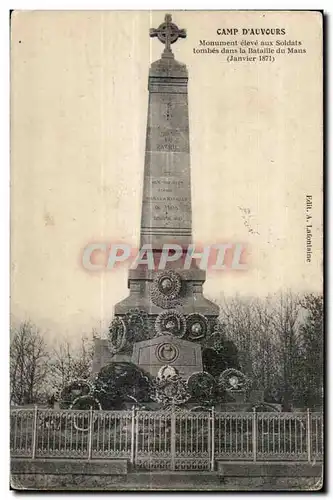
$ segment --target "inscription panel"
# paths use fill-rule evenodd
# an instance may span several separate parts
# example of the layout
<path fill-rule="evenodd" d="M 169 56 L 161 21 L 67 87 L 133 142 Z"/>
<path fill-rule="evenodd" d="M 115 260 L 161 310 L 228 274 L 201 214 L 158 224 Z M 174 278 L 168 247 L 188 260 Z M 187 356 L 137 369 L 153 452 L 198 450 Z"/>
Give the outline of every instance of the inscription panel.
<path fill-rule="evenodd" d="M 189 141 L 188 130 L 174 129 L 163 127 L 157 127 L 153 128 L 149 128 L 147 132 L 146 151 L 171 152 L 189 152 Z"/>
<path fill-rule="evenodd" d="M 156 376 L 161 366 L 168 364 L 176 368 L 180 375 L 187 379 L 190 374 L 198 371 L 202 371 L 202 364 L 201 347 L 197 344 L 187 341 L 183 341 L 172 336 L 162 336 L 134 344 L 133 349 L 132 362 L 138 365 L 155 376 Z M 160 357 L 161 350 L 165 353 L 166 359 Z"/>
<path fill-rule="evenodd" d="M 189 155 L 186 153 L 159 153 L 155 152 L 146 156 L 146 164 L 142 211 L 142 231 L 151 233 L 154 232 L 154 228 L 158 229 L 159 235 L 163 226 L 168 228 L 169 234 L 173 234 L 172 229 L 175 229 L 180 236 L 191 234 L 191 199 L 190 184 Z"/>
<path fill-rule="evenodd" d="M 189 146 L 188 111 L 188 98 L 187 94 L 163 92 L 149 94 L 149 106 L 146 143 L 146 151 L 141 225 L 141 244 L 148 243 L 153 244 L 154 248 L 158 248 L 165 243 L 178 243 L 182 245 L 188 244 L 191 239 L 191 196 Z"/>

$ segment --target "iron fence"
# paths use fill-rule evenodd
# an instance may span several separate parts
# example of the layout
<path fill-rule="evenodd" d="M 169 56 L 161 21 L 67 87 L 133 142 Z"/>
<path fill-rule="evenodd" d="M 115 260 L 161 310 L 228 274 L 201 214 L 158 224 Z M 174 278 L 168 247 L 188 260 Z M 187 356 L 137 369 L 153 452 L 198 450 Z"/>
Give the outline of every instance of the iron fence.
<path fill-rule="evenodd" d="M 12 457 L 97 459 L 120 458 L 128 459 L 137 468 L 181 470 L 214 470 L 216 460 L 238 460 L 261 461 L 286 460 L 315 462 L 323 460 L 323 414 L 316 412 L 297 413 L 261 412 L 244 413 L 240 412 L 215 412 L 213 407 L 210 411 L 194 411 L 174 409 L 169 410 L 147 411 L 135 409 L 124 411 L 66 410 L 36 409 L 11 409 L 10 447 Z"/>

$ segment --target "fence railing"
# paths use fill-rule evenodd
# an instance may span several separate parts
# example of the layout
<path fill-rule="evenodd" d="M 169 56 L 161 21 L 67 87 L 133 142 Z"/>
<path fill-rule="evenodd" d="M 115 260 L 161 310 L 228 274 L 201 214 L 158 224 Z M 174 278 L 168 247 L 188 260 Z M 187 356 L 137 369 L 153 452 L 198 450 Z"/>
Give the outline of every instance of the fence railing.
<path fill-rule="evenodd" d="M 12 457 L 43 458 L 76 458 L 80 459 L 113 458 L 125 458 L 138 467 L 152 468 L 181 469 L 213 469 L 217 460 L 244 460 L 259 461 L 288 460 L 313 462 L 323 460 L 323 415 L 319 413 L 301 413 L 255 412 L 250 413 L 234 412 L 215 412 L 213 408 L 209 411 L 181 411 L 177 410 L 155 411 L 132 410 L 122 411 L 64 410 L 42 409 L 36 407 L 31 409 L 11 409 L 10 445 Z"/>

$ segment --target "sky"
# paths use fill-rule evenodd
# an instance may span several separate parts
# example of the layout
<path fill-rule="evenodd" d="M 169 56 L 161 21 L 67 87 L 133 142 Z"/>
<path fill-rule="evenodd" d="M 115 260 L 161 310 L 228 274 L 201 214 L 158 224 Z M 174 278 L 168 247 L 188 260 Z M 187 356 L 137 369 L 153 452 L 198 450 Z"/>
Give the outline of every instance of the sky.
<path fill-rule="evenodd" d="M 113 314 L 113 305 L 127 296 L 127 267 L 101 272 L 88 272 L 82 265 L 82 251 L 91 242 L 120 242 L 138 246 L 141 209 L 148 96 L 147 84 L 149 65 L 160 56 L 163 46 L 154 38 L 149 38 L 149 28 L 158 26 L 163 20 L 163 12 L 48 12 L 16 12 L 12 18 L 11 63 L 11 312 L 14 322 L 30 318 L 50 339 L 65 335 L 75 338 L 95 328 L 103 334 Z M 321 17 L 318 13 L 184 12 L 173 12 L 173 21 L 181 28 L 187 28 L 187 38 L 179 40 L 173 47 L 176 58 L 187 65 L 189 73 L 189 103 L 193 225 L 194 242 L 201 245 L 225 242 L 247 244 L 249 271 L 208 272 L 204 290 L 208 297 L 218 299 L 222 295 L 262 296 L 288 289 L 297 292 L 322 291 L 322 104 Z M 274 62 L 251 63 L 226 61 L 226 55 L 194 53 L 202 40 L 233 39 L 216 34 L 220 27 L 284 28 L 287 35 L 256 37 L 260 40 L 301 41 L 306 53 L 279 55 Z M 306 195 L 312 195 L 312 262 L 306 262 Z M 236 40 L 255 40 L 241 35 Z"/>

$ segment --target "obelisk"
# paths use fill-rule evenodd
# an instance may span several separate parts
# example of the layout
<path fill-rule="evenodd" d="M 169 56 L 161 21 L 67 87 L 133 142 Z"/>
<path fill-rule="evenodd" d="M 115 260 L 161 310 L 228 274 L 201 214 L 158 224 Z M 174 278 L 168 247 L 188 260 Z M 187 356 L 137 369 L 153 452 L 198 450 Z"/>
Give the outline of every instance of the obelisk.
<path fill-rule="evenodd" d="M 163 245 L 177 244 L 185 255 L 187 248 L 192 242 L 192 221 L 189 128 L 188 97 L 188 73 L 185 65 L 175 60 L 171 47 L 179 38 L 186 38 L 186 31 L 178 28 L 172 21 L 171 15 L 167 14 L 163 23 L 156 29 L 150 30 L 150 37 L 157 37 L 165 46 L 160 59 L 152 63 L 149 71 L 148 86 L 149 93 L 145 159 L 140 240 L 140 248 L 147 246 L 151 248 L 154 255 L 160 256 Z M 191 370 L 201 370 L 201 349 L 200 345 L 216 325 L 219 312 L 218 306 L 204 297 L 203 290 L 206 272 L 197 266 L 195 259 L 192 259 L 189 268 L 184 268 L 184 260 L 168 261 L 164 270 L 141 265 L 129 270 L 128 280 L 129 296 L 115 305 L 114 311 L 115 317 L 109 328 L 109 340 L 99 340 L 95 341 L 94 373 L 110 361 L 129 361 L 137 363 L 139 350 L 143 341 L 162 335 L 184 340 L 187 345 L 194 343 L 194 350 L 198 347 L 200 355 L 196 355 Z"/>
<path fill-rule="evenodd" d="M 186 38 L 186 31 L 177 27 L 172 21 L 171 15 L 166 14 L 164 22 L 156 29 L 150 29 L 150 36 L 158 38 L 165 46 L 160 59 L 152 63 L 149 71 L 148 86 L 149 93 L 145 159 L 140 242 L 141 246 L 150 244 L 155 254 L 159 253 L 163 245 L 178 244 L 186 251 L 187 247 L 192 241 L 192 221 L 189 128 L 188 97 L 188 72 L 185 64 L 176 61 L 170 46 L 180 38 Z M 196 311 L 217 319 L 218 307 L 203 297 L 202 286 L 205 280 L 205 271 L 198 268 L 194 259 L 189 270 L 182 269 L 182 261 L 168 262 L 164 273 L 157 269 L 151 270 L 144 266 L 140 266 L 136 269 L 130 269 L 128 283 L 130 290 L 130 296 L 115 306 L 115 315 L 122 315 L 132 308 L 139 308 L 147 312 L 152 321 L 164 309 L 178 307 L 184 314 Z M 174 295 L 165 286 L 165 301 L 163 297 L 163 284 L 168 286 L 169 280 L 159 284 L 158 279 L 169 274 L 175 288 L 181 288 L 178 298 L 170 299 Z"/>
<path fill-rule="evenodd" d="M 151 65 L 148 84 L 149 98 L 146 143 L 143 198 L 142 205 L 141 232 L 141 246 L 145 244 L 151 244 L 154 251 L 159 249 L 165 244 L 175 243 L 180 245 L 185 249 L 192 241 L 191 192 L 188 105 L 188 73 L 185 65 L 177 62 L 171 49 L 171 44 L 175 43 L 179 37 L 186 38 L 186 32 L 172 23 L 171 15 L 166 14 L 164 22 L 156 29 L 150 29 L 150 37 L 156 37 L 166 45 L 160 59 Z"/>

